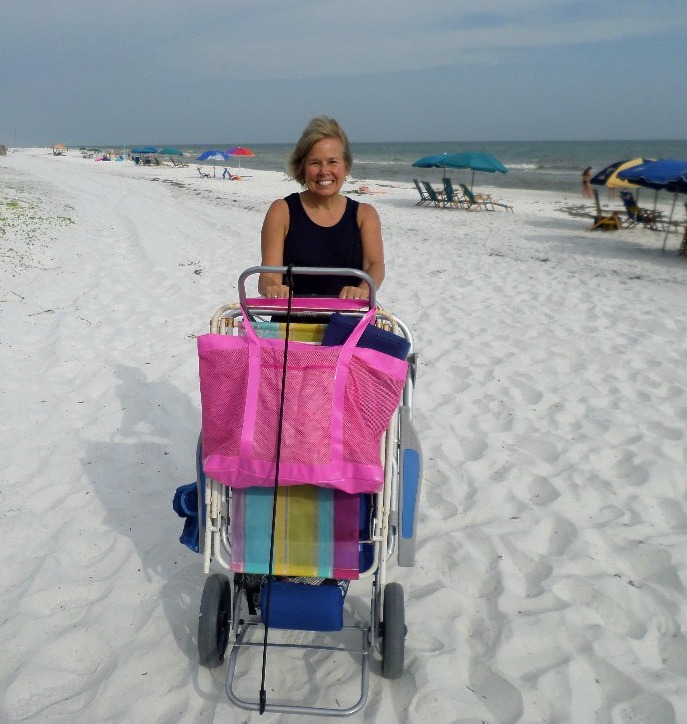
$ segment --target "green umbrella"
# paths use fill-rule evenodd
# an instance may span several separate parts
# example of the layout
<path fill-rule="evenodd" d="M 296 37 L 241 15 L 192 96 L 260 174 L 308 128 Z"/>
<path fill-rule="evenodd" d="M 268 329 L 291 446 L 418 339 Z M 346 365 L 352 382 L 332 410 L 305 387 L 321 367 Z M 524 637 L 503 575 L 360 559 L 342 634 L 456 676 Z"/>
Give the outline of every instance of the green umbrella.
<path fill-rule="evenodd" d="M 159 155 L 180 156 L 184 155 L 182 151 L 174 147 L 164 147 L 159 150 Z"/>

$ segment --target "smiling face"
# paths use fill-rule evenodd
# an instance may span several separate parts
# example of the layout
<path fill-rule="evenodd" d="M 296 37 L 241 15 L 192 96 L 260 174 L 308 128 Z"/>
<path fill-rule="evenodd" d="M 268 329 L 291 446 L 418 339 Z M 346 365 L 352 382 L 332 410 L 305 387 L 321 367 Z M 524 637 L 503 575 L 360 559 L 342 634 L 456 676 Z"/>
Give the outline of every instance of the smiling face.
<path fill-rule="evenodd" d="M 318 196 L 332 196 L 338 194 L 349 170 L 346 165 L 344 158 L 344 148 L 342 142 L 336 138 L 327 137 L 317 142 L 312 146 L 305 159 L 304 176 L 306 190 Z"/>

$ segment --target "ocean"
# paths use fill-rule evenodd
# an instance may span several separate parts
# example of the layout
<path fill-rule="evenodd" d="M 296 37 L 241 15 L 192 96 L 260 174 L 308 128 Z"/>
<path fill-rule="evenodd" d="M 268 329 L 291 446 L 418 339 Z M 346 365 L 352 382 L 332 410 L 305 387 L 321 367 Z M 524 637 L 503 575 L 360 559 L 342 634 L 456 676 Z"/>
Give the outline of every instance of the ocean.
<path fill-rule="evenodd" d="M 675 140 L 638 140 L 630 141 L 463 142 L 351 143 L 354 160 L 351 177 L 362 182 L 375 180 L 394 182 L 410 183 L 413 177 L 423 177 L 432 180 L 441 178 L 441 169 L 418 169 L 411 166 L 412 162 L 423 156 L 446 152 L 459 152 L 479 150 L 490 152 L 505 164 L 510 171 L 506 174 L 476 173 L 475 183 L 506 188 L 521 188 L 578 192 L 581 186 L 580 175 L 587 166 L 592 166 L 593 173 L 614 162 L 638 157 L 687 159 L 687 141 Z M 242 166 L 256 169 L 285 171 L 286 160 L 292 148 L 291 144 L 253 144 L 241 142 L 242 146 L 249 148 L 255 153 L 254 157 L 241 159 Z M 212 149 L 225 150 L 232 145 L 226 143 L 211 145 L 183 145 L 176 146 L 185 152 L 186 160 L 194 159 L 205 150 Z M 451 170 L 451 176 L 458 181 L 469 180 L 472 172 L 465 170 Z M 239 163 L 236 157 L 230 164 L 232 169 L 238 168 Z"/>

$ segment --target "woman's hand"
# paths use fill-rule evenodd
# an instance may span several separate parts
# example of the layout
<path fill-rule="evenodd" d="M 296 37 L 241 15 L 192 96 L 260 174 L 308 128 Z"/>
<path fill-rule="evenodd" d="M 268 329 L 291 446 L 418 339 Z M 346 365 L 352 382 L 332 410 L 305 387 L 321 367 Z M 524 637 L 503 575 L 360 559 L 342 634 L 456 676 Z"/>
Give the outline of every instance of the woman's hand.
<path fill-rule="evenodd" d="M 344 286 L 339 294 L 339 298 L 346 299 L 369 299 L 369 288 L 367 284 L 363 286 L 356 287 L 354 286 Z"/>
<path fill-rule="evenodd" d="M 270 298 L 288 298 L 289 294 L 289 288 L 287 285 L 279 284 L 273 284 L 264 288 L 263 296 Z"/>

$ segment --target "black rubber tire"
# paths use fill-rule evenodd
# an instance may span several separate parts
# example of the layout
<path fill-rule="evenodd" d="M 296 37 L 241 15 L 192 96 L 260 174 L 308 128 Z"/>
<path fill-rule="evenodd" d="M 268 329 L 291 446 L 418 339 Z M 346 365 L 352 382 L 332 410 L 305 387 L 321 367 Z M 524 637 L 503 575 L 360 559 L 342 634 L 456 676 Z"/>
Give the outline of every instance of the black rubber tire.
<path fill-rule="evenodd" d="M 221 574 L 212 574 L 206 580 L 201 600 L 198 627 L 198 641 L 199 661 L 201 665 L 210 668 L 214 668 L 222 664 L 229 639 L 231 607 L 231 586 L 229 580 Z"/>
<path fill-rule="evenodd" d="M 404 669 L 405 639 L 406 633 L 403 587 L 398 583 L 388 583 L 384 589 L 382 652 L 382 662 L 383 676 L 388 679 L 397 679 L 402 676 Z"/>

